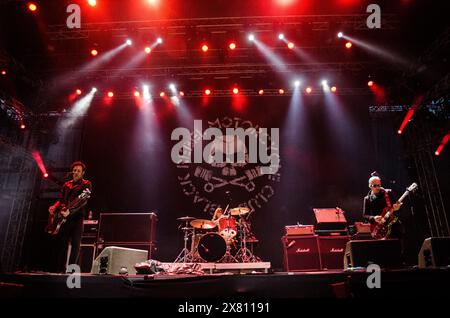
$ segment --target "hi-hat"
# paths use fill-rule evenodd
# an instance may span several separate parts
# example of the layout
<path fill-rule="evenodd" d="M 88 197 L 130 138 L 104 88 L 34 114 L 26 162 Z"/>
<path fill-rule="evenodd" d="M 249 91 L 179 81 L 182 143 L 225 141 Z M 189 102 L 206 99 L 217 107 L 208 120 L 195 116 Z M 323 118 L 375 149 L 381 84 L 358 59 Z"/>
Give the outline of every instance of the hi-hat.
<path fill-rule="evenodd" d="M 191 221 L 191 226 L 198 229 L 212 229 L 216 227 L 217 226 L 215 223 L 215 222 L 205 219 L 196 219 Z"/>
<path fill-rule="evenodd" d="M 234 208 L 230 210 L 230 214 L 234 216 L 238 215 L 242 215 L 246 214 L 250 212 L 250 209 L 245 207 L 237 207 L 239 208 Z"/>

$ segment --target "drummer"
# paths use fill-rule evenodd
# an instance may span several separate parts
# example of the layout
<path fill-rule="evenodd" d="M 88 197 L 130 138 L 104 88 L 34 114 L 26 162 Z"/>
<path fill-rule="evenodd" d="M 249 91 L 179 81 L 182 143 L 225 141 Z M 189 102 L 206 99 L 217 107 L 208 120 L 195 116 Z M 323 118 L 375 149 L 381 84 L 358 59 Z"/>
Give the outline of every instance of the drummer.
<path fill-rule="evenodd" d="M 223 209 L 219 207 L 219 208 L 216 209 L 213 215 L 212 221 L 214 222 L 218 222 L 218 220 L 222 217 L 223 213 Z"/>

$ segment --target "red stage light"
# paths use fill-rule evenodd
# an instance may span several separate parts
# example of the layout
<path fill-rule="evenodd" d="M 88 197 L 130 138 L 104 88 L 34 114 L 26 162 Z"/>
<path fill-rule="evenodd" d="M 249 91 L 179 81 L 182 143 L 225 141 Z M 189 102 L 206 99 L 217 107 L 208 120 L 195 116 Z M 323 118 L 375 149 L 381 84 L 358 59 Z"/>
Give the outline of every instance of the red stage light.
<path fill-rule="evenodd" d="M 179 95 L 183 97 L 184 95 L 185 97 L 185 93 L 183 91 L 179 91 Z"/>
<path fill-rule="evenodd" d="M 144 50 L 146 54 L 150 54 L 151 52 L 151 48 L 150 47 L 146 47 Z"/>
<path fill-rule="evenodd" d="M 37 10 L 37 5 L 34 3 L 29 3 L 28 5 L 28 9 L 32 12 L 36 12 Z"/>
<path fill-rule="evenodd" d="M 207 95 L 207 96 L 211 94 L 211 90 L 209 89 L 205 89 L 204 94 Z"/>
<path fill-rule="evenodd" d="M 82 93 L 83 92 L 79 89 L 77 89 L 76 92 L 77 95 L 81 95 Z"/>
<path fill-rule="evenodd" d="M 135 97 L 139 97 L 140 96 L 140 92 L 138 91 L 134 91 L 134 95 Z"/>
<path fill-rule="evenodd" d="M 44 173 L 43 177 L 46 178 L 48 178 L 49 174 L 48 176 L 48 173 Z"/>
<path fill-rule="evenodd" d="M 261 95 L 265 94 L 264 93 L 264 90 L 262 89 L 260 90 L 259 90 L 258 94 Z"/>
<path fill-rule="evenodd" d="M 305 91 L 306 91 L 307 94 L 310 94 L 312 92 L 312 88 L 311 87 L 307 87 Z"/>
<path fill-rule="evenodd" d="M 283 89 L 279 89 L 279 94 L 284 94 L 285 91 Z"/>
<path fill-rule="evenodd" d="M 25 124 L 21 124 L 20 127 L 20 129 L 25 129 L 26 127 L 26 125 Z"/>
<path fill-rule="evenodd" d="M 332 86 L 331 89 L 331 90 L 333 93 L 337 91 L 337 87 L 336 86 Z"/>
<path fill-rule="evenodd" d="M 289 42 L 287 45 L 289 49 L 293 49 L 295 45 L 294 44 L 293 42 Z"/>
<path fill-rule="evenodd" d="M 6 75 L 6 70 L 2 70 L 1 73 L 2 75 Z"/>
<path fill-rule="evenodd" d="M 233 42 L 232 41 L 229 45 L 229 49 L 232 50 L 234 50 L 236 48 L 236 44 Z"/>
<path fill-rule="evenodd" d="M 352 47 L 352 43 L 350 42 L 346 42 L 345 46 L 348 50 L 349 49 Z"/>
<path fill-rule="evenodd" d="M 97 56 L 98 55 L 98 51 L 96 49 L 92 49 L 90 53 L 91 53 L 92 56 Z"/>
<path fill-rule="evenodd" d="M 236 87 L 234 87 L 232 91 L 234 95 L 235 94 L 238 94 L 239 93 L 239 89 Z"/>
<path fill-rule="evenodd" d="M 368 81 L 367 85 L 370 87 L 372 87 L 374 84 L 374 82 L 372 81 Z"/>
<path fill-rule="evenodd" d="M 398 130 L 397 132 L 398 134 L 402 134 L 402 130 Z"/>
<path fill-rule="evenodd" d="M 208 47 L 205 43 L 203 46 L 202 44 L 202 48 L 201 48 L 203 52 L 207 52 L 209 48 Z"/>
<path fill-rule="evenodd" d="M 435 155 L 438 156 L 440 155 L 440 152 L 439 151 L 435 151 Z"/>
<path fill-rule="evenodd" d="M 160 92 L 160 97 L 164 97 L 165 96 L 165 92 L 163 91 Z"/>
<path fill-rule="evenodd" d="M 97 3 L 96 0 L 88 0 L 88 4 L 92 7 L 95 7 Z"/>
<path fill-rule="evenodd" d="M 110 91 L 107 93 L 108 97 L 112 98 L 114 95 L 115 94 L 111 91 Z"/>

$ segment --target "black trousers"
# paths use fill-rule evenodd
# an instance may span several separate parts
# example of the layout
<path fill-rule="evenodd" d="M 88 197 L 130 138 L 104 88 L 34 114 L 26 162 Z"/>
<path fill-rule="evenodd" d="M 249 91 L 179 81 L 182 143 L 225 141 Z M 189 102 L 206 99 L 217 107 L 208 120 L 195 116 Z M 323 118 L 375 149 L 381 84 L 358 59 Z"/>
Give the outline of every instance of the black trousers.
<path fill-rule="evenodd" d="M 60 273 L 66 273 L 66 267 L 67 255 L 69 243 L 71 244 L 71 249 L 68 264 L 77 264 L 81 243 L 81 238 L 83 231 L 83 217 L 77 217 L 69 220 L 62 226 L 60 231 L 55 238 L 54 251 L 54 262 L 53 271 Z"/>

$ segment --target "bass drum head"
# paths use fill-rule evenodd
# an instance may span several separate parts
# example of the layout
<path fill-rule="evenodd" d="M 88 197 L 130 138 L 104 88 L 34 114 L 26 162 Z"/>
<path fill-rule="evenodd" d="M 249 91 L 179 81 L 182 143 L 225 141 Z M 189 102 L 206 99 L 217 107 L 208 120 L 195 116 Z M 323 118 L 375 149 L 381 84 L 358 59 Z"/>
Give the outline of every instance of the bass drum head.
<path fill-rule="evenodd" d="M 198 252 L 200 256 L 204 261 L 209 262 L 214 262 L 218 261 L 225 255 L 227 246 L 225 241 L 223 237 L 216 233 L 209 233 L 204 235 L 203 235 L 199 241 L 198 246 Z"/>

